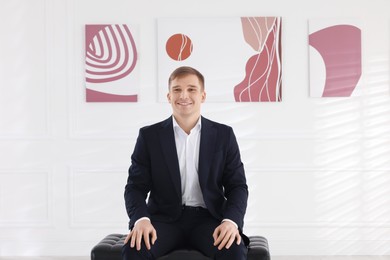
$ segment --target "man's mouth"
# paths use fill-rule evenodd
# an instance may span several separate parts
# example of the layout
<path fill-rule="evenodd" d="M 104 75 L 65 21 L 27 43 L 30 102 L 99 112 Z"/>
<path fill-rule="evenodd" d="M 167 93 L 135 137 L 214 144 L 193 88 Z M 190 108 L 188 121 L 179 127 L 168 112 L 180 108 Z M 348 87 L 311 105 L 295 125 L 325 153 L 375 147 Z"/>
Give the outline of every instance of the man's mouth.
<path fill-rule="evenodd" d="M 187 102 L 178 102 L 178 105 L 184 106 L 188 106 L 192 104 L 193 103 Z"/>

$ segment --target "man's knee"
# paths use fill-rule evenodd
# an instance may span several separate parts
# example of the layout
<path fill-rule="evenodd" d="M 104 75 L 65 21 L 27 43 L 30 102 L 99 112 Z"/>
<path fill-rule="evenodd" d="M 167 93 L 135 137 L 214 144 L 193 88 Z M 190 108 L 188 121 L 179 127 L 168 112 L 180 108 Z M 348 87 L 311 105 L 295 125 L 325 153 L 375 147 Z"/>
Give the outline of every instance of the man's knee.
<path fill-rule="evenodd" d="M 233 259 L 238 260 L 246 260 L 247 258 L 247 248 L 242 242 L 238 245 L 235 243 L 233 243 L 229 249 L 223 248 L 225 249 L 219 250 L 216 254 L 215 259 L 220 260 L 229 260 Z"/>
<path fill-rule="evenodd" d="M 130 241 L 128 241 L 122 248 L 122 259 L 125 260 L 152 260 L 154 259 L 150 252 L 147 249 L 146 251 L 146 247 L 142 242 L 141 248 L 142 249 L 138 251 L 135 247 L 130 247 Z"/>

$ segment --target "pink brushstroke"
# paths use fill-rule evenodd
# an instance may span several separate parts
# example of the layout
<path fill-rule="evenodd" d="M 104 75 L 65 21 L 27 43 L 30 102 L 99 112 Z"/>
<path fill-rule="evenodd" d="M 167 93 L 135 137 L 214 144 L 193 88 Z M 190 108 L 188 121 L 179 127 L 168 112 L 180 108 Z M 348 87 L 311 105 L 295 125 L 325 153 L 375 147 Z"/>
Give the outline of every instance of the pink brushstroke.
<path fill-rule="evenodd" d="M 266 42 L 269 33 L 274 25 L 276 21 L 276 17 L 242 17 L 241 19 L 244 36 L 245 41 L 257 52 L 261 52 Z"/>
<path fill-rule="evenodd" d="M 137 102 L 139 96 L 135 95 L 120 95 L 105 93 L 89 89 L 87 89 L 86 92 L 86 101 L 89 102 Z"/>
<path fill-rule="evenodd" d="M 318 51 L 324 61 L 326 70 L 326 80 L 322 97 L 350 97 L 357 85 L 362 73 L 361 50 L 361 30 L 355 26 L 349 25 L 336 25 L 320 30 L 309 35 L 309 44 Z"/>
<path fill-rule="evenodd" d="M 245 78 L 242 82 L 235 86 L 234 91 L 235 100 L 238 102 L 264 102 L 281 101 L 282 96 L 281 85 L 281 61 L 280 26 L 278 18 L 257 17 L 245 20 L 243 20 L 243 26 L 244 36 L 249 45 L 260 53 L 251 57 L 248 61 L 245 68 L 246 73 Z"/>

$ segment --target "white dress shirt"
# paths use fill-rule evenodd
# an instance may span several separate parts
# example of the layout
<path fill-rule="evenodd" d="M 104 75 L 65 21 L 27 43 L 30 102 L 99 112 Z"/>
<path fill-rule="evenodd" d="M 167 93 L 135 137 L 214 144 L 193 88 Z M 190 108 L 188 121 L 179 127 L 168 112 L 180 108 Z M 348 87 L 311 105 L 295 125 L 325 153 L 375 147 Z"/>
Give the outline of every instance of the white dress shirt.
<path fill-rule="evenodd" d="M 201 129 L 201 122 L 200 118 L 194 127 L 188 134 L 180 127 L 173 116 L 173 124 L 176 148 L 179 164 L 181 178 L 182 200 L 182 204 L 184 205 L 196 207 L 202 207 L 206 208 L 199 182 L 198 173 L 199 157 L 199 153 Z"/>

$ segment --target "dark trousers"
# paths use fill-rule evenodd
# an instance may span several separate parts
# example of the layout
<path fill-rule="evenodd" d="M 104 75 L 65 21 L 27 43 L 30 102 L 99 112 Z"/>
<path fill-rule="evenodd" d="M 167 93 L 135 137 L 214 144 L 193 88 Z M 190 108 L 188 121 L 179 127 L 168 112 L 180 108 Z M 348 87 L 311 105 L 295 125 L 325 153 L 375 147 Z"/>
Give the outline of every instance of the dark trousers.
<path fill-rule="evenodd" d="M 212 234 L 217 226 L 220 225 L 220 221 L 214 218 L 206 209 L 198 208 L 184 207 L 182 215 L 179 220 L 173 223 L 153 222 L 152 223 L 157 232 L 157 240 L 150 250 L 147 250 L 145 244 L 142 242 L 141 250 L 137 251 L 135 247 L 131 249 L 129 242 L 123 246 L 122 251 L 123 260 L 153 260 L 181 247 L 187 247 L 195 249 L 207 256 L 213 259 L 222 260 L 247 260 L 247 249 L 242 240 L 241 245 L 238 245 L 234 242 L 230 248 L 220 250 L 215 246 L 213 245 L 214 241 Z"/>

